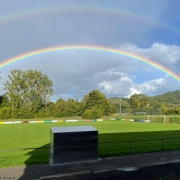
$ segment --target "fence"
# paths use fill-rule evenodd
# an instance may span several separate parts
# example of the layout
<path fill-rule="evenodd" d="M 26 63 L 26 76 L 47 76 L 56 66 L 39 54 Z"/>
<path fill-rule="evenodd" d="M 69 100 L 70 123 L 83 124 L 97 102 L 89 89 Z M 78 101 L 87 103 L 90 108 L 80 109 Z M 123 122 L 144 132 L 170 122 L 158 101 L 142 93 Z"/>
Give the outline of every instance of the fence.
<path fill-rule="evenodd" d="M 142 108 L 132 108 L 134 109 L 128 108 L 121 108 L 121 112 L 124 114 L 133 115 L 144 115 L 142 114 L 147 115 L 161 115 L 162 113 L 160 108 L 150 108 L 146 109 Z M 119 108 L 117 112 L 119 113 Z"/>
<path fill-rule="evenodd" d="M 100 155 L 104 156 L 111 155 L 119 155 L 135 153 L 139 153 L 154 152 L 158 151 L 171 150 L 180 149 L 180 137 L 176 137 L 172 138 L 168 138 L 152 139 L 131 140 L 121 141 L 107 142 L 103 142 L 99 143 L 99 147 Z M 103 150 L 106 149 L 105 151 Z"/>
<path fill-rule="evenodd" d="M 134 154 L 141 153 L 154 152 L 168 150 L 175 150 L 180 149 L 180 137 L 176 137 L 172 138 L 151 139 L 131 140 L 124 141 L 104 142 L 99 142 L 99 157 L 110 156 L 129 154 Z M 25 163 L 26 165 L 42 163 L 46 163 L 49 162 L 49 151 L 50 147 L 51 146 L 47 145 L 46 146 L 40 147 L 23 148 L 4 150 L 0 150 L 0 167 L 7 166 L 5 165 L 10 163 L 12 165 L 16 165 Z"/>

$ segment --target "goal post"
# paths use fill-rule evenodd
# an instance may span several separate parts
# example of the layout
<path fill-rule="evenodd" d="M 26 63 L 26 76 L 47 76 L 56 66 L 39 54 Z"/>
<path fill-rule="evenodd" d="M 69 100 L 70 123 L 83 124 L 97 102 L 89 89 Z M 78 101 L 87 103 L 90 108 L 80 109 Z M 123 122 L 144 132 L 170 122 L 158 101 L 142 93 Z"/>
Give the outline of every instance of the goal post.
<path fill-rule="evenodd" d="M 165 115 L 148 115 L 147 117 L 149 121 L 150 119 L 150 122 L 165 123 L 166 123 L 166 120 L 167 116 Z"/>
<path fill-rule="evenodd" d="M 141 116 L 140 115 L 146 116 L 146 112 L 135 112 L 136 117 L 137 116 Z"/>

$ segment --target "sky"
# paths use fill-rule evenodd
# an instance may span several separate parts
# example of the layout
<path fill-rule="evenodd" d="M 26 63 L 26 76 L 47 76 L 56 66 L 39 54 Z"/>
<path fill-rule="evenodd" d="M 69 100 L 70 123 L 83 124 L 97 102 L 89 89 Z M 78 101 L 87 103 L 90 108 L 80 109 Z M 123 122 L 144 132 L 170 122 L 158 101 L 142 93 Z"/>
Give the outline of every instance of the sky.
<path fill-rule="evenodd" d="M 180 19 L 180 0 L 128 0 L 55 0 L 48 1 L 40 0 L 33 0 L 29 1 L 19 0 L 0 0 L 0 69 L 1 73 L 0 88 L 0 94 L 5 94 L 4 83 L 9 80 L 8 76 L 12 70 L 17 69 L 26 70 L 30 69 L 39 70 L 44 74 L 48 75 L 49 79 L 53 81 L 54 94 L 51 100 L 55 101 L 60 98 L 66 99 L 70 98 L 79 99 L 93 90 L 97 89 L 106 95 L 107 98 L 116 97 L 129 97 L 136 93 L 142 93 L 151 96 L 158 95 L 170 91 L 180 90 Z M 31 52 L 42 52 L 29 56 L 25 56 L 20 61 L 17 57 L 26 54 L 34 54 Z M 6 61 L 16 59 L 16 62 L 8 64 Z M 45 49 L 57 49 L 48 53 Z M 147 64 L 142 59 L 149 60 Z M 109 52 L 107 49 L 115 50 Z M 126 52 L 124 56 L 121 52 Z M 160 66 L 153 65 L 155 63 Z"/>

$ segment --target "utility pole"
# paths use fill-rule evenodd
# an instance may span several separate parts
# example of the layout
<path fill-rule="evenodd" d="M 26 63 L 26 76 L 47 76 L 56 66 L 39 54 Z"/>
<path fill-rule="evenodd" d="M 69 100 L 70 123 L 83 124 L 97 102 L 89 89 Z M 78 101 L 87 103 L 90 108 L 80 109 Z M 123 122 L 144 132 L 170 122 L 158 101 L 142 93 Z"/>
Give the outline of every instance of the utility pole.
<path fill-rule="evenodd" d="M 119 102 L 120 107 L 119 112 L 120 116 L 122 114 L 121 109 L 121 96 Z M 121 91 L 122 90 L 119 90 L 119 94 Z"/>

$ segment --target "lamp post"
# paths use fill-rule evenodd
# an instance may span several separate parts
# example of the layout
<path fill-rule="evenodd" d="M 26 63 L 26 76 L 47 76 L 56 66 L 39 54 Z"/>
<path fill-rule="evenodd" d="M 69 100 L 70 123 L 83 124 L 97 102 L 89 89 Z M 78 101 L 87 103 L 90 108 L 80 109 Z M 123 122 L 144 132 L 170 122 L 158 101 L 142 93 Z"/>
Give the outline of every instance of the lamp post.
<path fill-rule="evenodd" d="M 120 106 L 119 113 L 121 116 L 121 98 L 120 96 L 119 104 Z M 119 94 L 121 91 L 122 90 L 119 90 Z"/>

